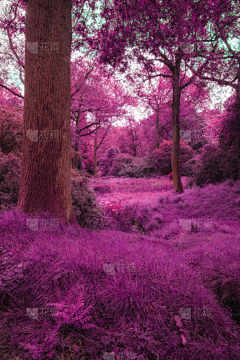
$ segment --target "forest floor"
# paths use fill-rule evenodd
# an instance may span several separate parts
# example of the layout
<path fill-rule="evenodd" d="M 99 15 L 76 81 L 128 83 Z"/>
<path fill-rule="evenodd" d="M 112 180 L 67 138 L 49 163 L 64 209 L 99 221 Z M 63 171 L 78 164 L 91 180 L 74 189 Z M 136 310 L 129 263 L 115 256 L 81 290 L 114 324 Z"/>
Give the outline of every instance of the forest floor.
<path fill-rule="evenodd" d="M 121 179 L 111 178 L 90 180 L 90 186 L 96 190 L 98 201 L 109 214 L 111 219 L 105 229 L 94 231 L 83 229 L 79 232 L 72 227 L 64 233 L 48 234 L 43 231 L 34 234 L 24 227 L 25 218 L 18 217 L 16 213 L 6 212 L 0 216 L 0 238 L 6 247 L 21 246 L 13 255 L 26 265 L 23 273 L 28 275 L 29 283 L 21 282 L 21 288 L 10 287 L 11 295 L 25 300 L 21 307 L 11 305 L 0 317 L 2 328 L 12 328 L 12 334 L 8 337 L 13 338 L 31 331 L 37 335 L 44 320 L 32 321 L 26 329 L 26 308 L 37 308 L 53 299 L 61 303 L 66 293 L 66 287 L 80 290 L 84 295 L 84 306 L 93 305 L 91 322 L 97 328 L 81 331 L 82 338 L 70 339 L 70 333 L 62 333 L 61 352 L 56 359 L 113 360 L 162 359 L 177 360 L 240 359 L 240 188 L 240 181 L 207 186 L 203 188 L 185 189 L 187 179 L 183 178 L 184 194 L 174 194 L 171 181 L 165 176 L 160 179 Z M 12 325 L 16 310 L 21 314 L 22 325 Z M 39 359 L 35 357 L 18 357 L 15 350 L 15 357 L 6 357 L 9 360 Z M 120 230 L 124 222 L 129 222 L 131 231 Z M 0 270 L 0 282 L 7 270 L 2 266 Z M 81 356 L 74 353 L 77 343 L 81 351 Z M 2 341 L 9 341 L 4 333 L 0 330 Z M 134 217 L 134 225 L 130 222 Z M 0 341 L 0 349 L 4 347 Z"/>

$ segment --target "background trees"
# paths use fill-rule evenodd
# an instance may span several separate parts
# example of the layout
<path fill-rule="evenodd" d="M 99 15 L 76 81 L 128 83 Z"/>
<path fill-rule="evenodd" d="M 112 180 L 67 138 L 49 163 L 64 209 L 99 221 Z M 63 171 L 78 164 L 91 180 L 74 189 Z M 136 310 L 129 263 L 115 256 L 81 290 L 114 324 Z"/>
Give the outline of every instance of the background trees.
<path fill-rule="evenodd" d="M 178 192 L 183 192 L 179 169 L 179 127 L 180 99 L 182 91 L 197 79 L 195 75 L 207 65 L 211 57 L 211 53 L 217 49 L 217 42 L 209 38 L 206 30 L 213 13 L 215 18 L 219 17 L 225 10 L 220 2 L 213 3 L 195 2 L 190 0 L 180 3 L 164 1 L 153 3 L 149 1 L 139 2 L 137 8 L 133 4 L 125 7 L 122 1 L 115 1 L 113 7 L 103 9 L 102 15 L 107 21 L 98 32 L 98 39 L 90 34 L 89 43 L 92 48 L 101 51 L 101 61 L 116 66 L 120 64 L 119 69 L 124 72 L 127 67 L 129 59 L 136 58 L 138 62 L 142 62 L 149 73 L 153 72 L 153 62 L 158 61 L 164 64 L 168 69 L 168 73 L 160 73 L 154 76 L 162 76 L 171 80 L 172 84 L 172 135 L 173 139 L 172 158 L 173 179 L 174 189 Z M 186 71 L 181 77 L 181 70 L 188 61 L 192 62 L 192 66 L 196 69 L 190 79 L 184 82 Z M 126 54 L 126 49 L 132 48 L 131 54 Z M 223 3 L 229 7 L 229 2 Z M 193 51 L 189 50 L 192 45 Z"/>
<path fill-rule="evenodd" d="M 82 2 L 75 0 L 72 9 L 72 24 L 73 40 L 70 51 L 73 55 L 81 47 L 81 55 L 76 60 L 72 58 L 70 99 L 71 105 L 71 151 L 73 168 L 86 168 L 97 176 L 97 165 L 107 149 L 115 145 L 124 153 L 135 158 L 144 158 L 160 147 L 163 140 L 172 140 L 172 166 L 175 191 L 183 191 L 181 184 L 179 160 L 180 137 L 193 146 L 192 136 L 186 135 L 188 131 L 200 131 L 203 135 L 203 143 L 194 144 L 199 150 L 206 140 L 215 142 L 219 133 L 215 130 L 222 120 L 220 111 L 209 109 L 209 79 L 223 86 L 232 86 L 238 94 L 239 77 L 238 50 L 232 46 L 232 37 L 239 38 L 237 2 L 217 1 L 213 4 L 188 0 L 177 6 L 175 2 L 162 1 L 154 3 L 150 1 L 140 2 L 138 8 L 131 4 L 127 10 L 122 1 L 113 1 L 111 8 L 102 7 L 101 21 L 97 22 L 96 7 L 94 2 Z M 48 41 L 49 49 L 44 44 L 40 49 L 43 54 L 31 54 L 27 48 L 28 59 L 33 55 L 38 55 L 41 59 L 40 63 L 29 67 L 32 76 L 34 67 L 48 64 L 51 81 L 46 79 L 48 91 L 42 94 L 41 103 L 31 106 L 38 115 L 37 125 L 42 132 L 42 124 L 50 129 L 55 120 L 49 120 L 57 110 L 62 100 L 57 95 L 55 100 L 57 72 L 54 55 L 61 64 L 62 70 L 65 59 L 68 63 L 64 42 L 60 43 L 63 50 L 54 52 L 55 41 Z M 19 81 L 26 84 L 26 67 L 22 45 L 15 40 L 24 32 L 24 13 L 18 10 L 20 3 L 12 1 L 6 19 L 1 19 L 1 26 L 6 34 L 8 59 L 19 73 Z M 1 70 L 0 88 L 5 98 L 4 103 L 16 108 L 22 104 L 23 96 L 11 83 L 9 75 L 2 67 L 7 63 L 2 55 L 0 61 L 2 65 Z M 140 109 L 140 104 L 144 106 L 144 115 L 138 123 L 133 115 L 127 112 L 129 104 Z M 8 148 L 17 151 L 17 147 L 8 143 L 2 135 L 2 143 L 4 151 Z M 16 127 L 11 119 L 11 127 L 2 121 L 2 131 L 8 132 Z M 92 25 L 86 27 L 87 5 L 90 14 L 94 15 Z M 45 84 L 38 79 L 28 88 L 34 87 L 44 89 Z M 232 133 L 231 143 L 239 150 L 239 144 Z M 121 82 L 116 75 L 125 73 L 126 77 Z M 41 125 L 38 120 L 41 113 L 46 117 Z M 138 68 L 129 68 L 132 61 L 137 62 Z M 119 120 L 126 120 L 126 127 L 120 127 Z M 46 7 L 51 13 L 51 6 L 46 1 Z M 64 151 L 64 158 L 68 158 L 71 154 Z M 238 124 L 238 117 L 234 115 L 234 123 Z M 88 42 L 89 50 L 82 46 Z M 131 81 L 133 91 L 128 90 Z M 55 147 L 52 143 L 51 151 L 55 152 Z M 33 160 L 37 168 L 41 164 Z M 43 100 L 44 95 L 48 99 L 45 104 Z M 18 129 L 20 135 L 20 118 Z M 70 129 L 68 134 L 70 146 Z M 46 40 L 49 35 L 46 29 Z M 28 104 L 25 99 L 25 110 Z M 25 125 L 23 136 L 27 130 Z M 7 92 L 12 96 L 7 98 Z M 53 155 L 54 163 L 57 158 Z M 46 115 L 43 108 L 47 109 Z"/>

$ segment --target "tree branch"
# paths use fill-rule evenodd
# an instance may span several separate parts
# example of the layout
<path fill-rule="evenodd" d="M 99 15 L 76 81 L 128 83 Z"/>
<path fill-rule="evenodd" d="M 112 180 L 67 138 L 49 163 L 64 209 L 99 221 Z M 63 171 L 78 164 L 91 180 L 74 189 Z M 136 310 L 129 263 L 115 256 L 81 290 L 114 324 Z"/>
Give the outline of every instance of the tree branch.
<path fill-rule="evenodd" d="M 10 28 L 7 28 L 7 32 L 10 46 L 10 48 L 12 52 L 16 58 L 18 63 L 21 69 L 21 66 L 24 70 L 25 66 L 21 63 L 21 61 L 16 52 L 13 46 L 12 40 L 10 36 L 9 29 Z"/>
<path fill-rule="evenodd" d="M 0 84 L 0 86 L 4 88 L 16 96 L 20 97 L 20 98 L 24 99 L 24 97 L 22 95 L 18 94 L 6 86 L 2 84 Z"/>

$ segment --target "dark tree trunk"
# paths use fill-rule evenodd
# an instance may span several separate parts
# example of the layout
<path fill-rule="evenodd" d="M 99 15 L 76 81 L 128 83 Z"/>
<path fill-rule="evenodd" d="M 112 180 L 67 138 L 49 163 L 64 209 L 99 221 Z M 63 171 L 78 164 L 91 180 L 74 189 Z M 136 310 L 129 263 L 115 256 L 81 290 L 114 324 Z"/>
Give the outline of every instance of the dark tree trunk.
<path fill-rule="evenodd" d="M 172 117 L 172 158 L 171 156 L 172 166 L 173 184 L 174 188 L 177 193 L 183 193 L 183 189 L 181 181 L 179 163 L 179 147 L 180 143 L 179 126 L 180 104 L 180 95 L 181 95 L 179 83 L 180 71 L 180 59 L 177 59 L 174 71 L 173 78 L 173 94 Z"/>
<path fill-rule="evenodd" d="M 78 167 L 78 159 L 77 155 L 74 155 L 73 160 L 72 168 L 75 169 L 79 168 Z M 79 148 L 79 143 L 77 133 L 76 135 L 74 147 L 74 151 L 78 152 Z M 76 118 L 76 127 L 78 131 L 79 123 L 80 113 L 78 113 L 78 116 Z"/>
<path fill-rule="evenodd" d="M 97 143 L 97 125 L 96 128 L 95 136 L 94 147 L 94 178 L 97 178 L 98 177 L 97 170 L 97 148 L 98 150 Z"/>
<path fill-rule="evenodd" d="M 70 120 L 71 116 L 70 69 L 71 43 L 72 39 L 71 28 L 71 16 L 72 0 L 27 0 L 26 5 L 26 38 L 25 63 L 24 125 L 23 142 L 23 151 L 18 204 L 18 210 L 34 215 L 42 211 L 47 211 L 65 225 L 77 223 L 72 204 L 71 187 L 70 127 Z M 44 140 L 44 130 L 46 135 Z"/>
<path fill-rule="evenodd" d="M 157 149 L 159 148 L 159 144 L 160 140 L 159 137 L 160 137 L 159 132 L 160 132 L 159 127 L 159 109 L 157 109 L 156 114 L 156 139 L 155 148 Z"/>

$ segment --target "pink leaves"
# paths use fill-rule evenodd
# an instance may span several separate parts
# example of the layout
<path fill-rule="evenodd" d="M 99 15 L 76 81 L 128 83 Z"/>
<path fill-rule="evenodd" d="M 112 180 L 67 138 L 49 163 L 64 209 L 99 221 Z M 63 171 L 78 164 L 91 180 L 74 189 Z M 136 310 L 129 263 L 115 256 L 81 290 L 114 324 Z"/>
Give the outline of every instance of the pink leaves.
<path fill-rule="evenodd" d="M 187 334 L 186 330 L 182 329 L 183 325 L 181 319 L 183 318 L 179 315 L 175 315 L 174 317 L 175 323 L 176 321 L 176 326 L 179 328 L 180 336 L 182 340 L 182 344 L 185 345 L 186 345 L 187 342 L 185 337 Z"/>
<path fill-rule="evenodd" d="M 175 322 L 176 320 L 176 325 L 180 328 L 182 328 L 183 325 L 181 321 L 181 316 L 179 315 L 175 315 L 174 318 Z"/>
<path fill-rule="evenodd" d="M 182 340 L 182 343 L 184 346 L 187 342 L 183 334 L 180 334 L 180 336 Z"/>

